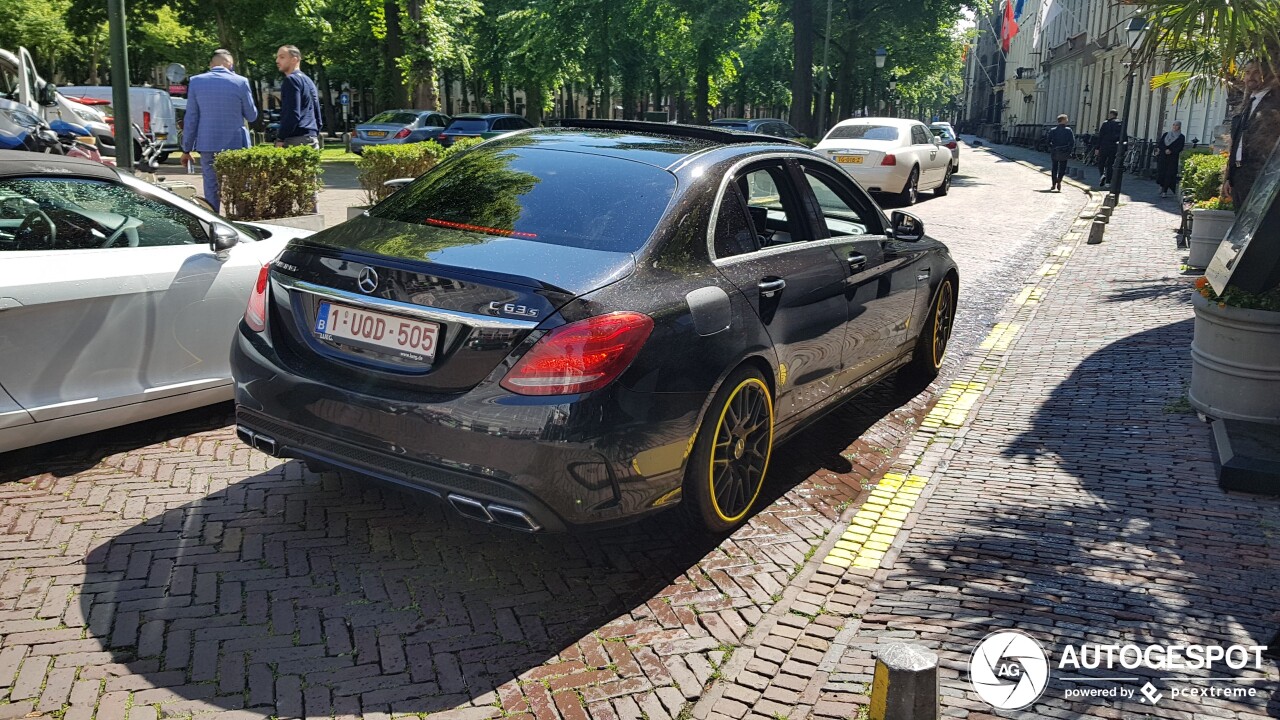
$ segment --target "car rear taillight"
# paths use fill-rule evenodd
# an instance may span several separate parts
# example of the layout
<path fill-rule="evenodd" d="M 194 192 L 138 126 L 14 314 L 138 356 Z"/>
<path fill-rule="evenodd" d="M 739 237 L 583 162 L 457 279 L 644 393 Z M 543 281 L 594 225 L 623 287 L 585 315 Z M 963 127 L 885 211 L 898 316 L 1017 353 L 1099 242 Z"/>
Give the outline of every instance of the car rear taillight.
<path fill-rule="evenodd" d="M 393 136 L 397 139 L 402 139 L 408 137 L 410 133 L 409 128 L 403 128 Z"/>
<path fill-rule="evenodd" d="M 650 335 L 654 322 L 649 316 L 634 312 L 616 312 L 590 318 L 557 328 L 540 339 L 507 373 L 500 384 L 508 391 L 523 395 L 557 395 L 587 392 L 602 388 L 614 380 L 628 367 Z"/>
<path fill-rule="evenodd" d="M 954 150 L 958 148 L 958 145 L 956 141 L 952 141 L 948 143 L 947 143 L 946 147 L 949 149 Z"/>
<path fill-rule="evenodd" d="M 896 166 L 897 162 L 895 154 L 889 153 L 884 156 L 880 165 L 883 166 Z"/>
<path fill-rule="evenodd" d="M 142 128 L 144 133 L 151 133 L 151 113 L 147 111 L 143 111 L 143 121 Z"/>
<path fill-rule="evenodd" d="M 269 282 L 269 266 L 262 266 L 252 293 L 249 300 L 244 316 L 244 320 L 251 330 L 262 333 L 265 329 L 267 287 Z"/>

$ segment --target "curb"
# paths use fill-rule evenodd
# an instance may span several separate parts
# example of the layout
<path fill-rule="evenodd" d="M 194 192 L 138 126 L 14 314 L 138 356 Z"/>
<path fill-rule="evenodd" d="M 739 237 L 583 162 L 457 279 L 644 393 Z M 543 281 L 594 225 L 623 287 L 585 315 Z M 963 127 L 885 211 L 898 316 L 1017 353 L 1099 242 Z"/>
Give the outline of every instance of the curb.
<path fill-rule="evenodd" d="M 869 609 L 939 483 L 937 479 L 961 447 L 971 418 L 1003 371 L 1006 359 L 1023 327 L 1035 319 L 1039 303 L 1051 291 L 1068 259 L 1087 242 L 1090 226 L 1104 195 L 1068 178 L 1068 183 L 1085 192 L 1086 199 L 1071 227 L 1018 294 L 1007 303 L 989 336 L 942 391 L 918 429 L 911 436 L 878 485 L 859 507 L 845 509 L 818 550 L 784 592 L 783 598 L 764 616 L 721 670 L 721 677 L 691 709 L 697 720 L 745 717 L 747 710 L 766 715 L 781 713 L 791 720 L 806 720 L 811 714 L 826 717 L 856 716 L 859 706 L 868 703 L 862 683 L 845 683 L 834 671 L 860 631 L 862 615 Z M 823 701 L 824 689 L 843 695 L 846 701 Z M 1008 159 L 1043 173 L 1042 169 L 1020 160 Z"/>

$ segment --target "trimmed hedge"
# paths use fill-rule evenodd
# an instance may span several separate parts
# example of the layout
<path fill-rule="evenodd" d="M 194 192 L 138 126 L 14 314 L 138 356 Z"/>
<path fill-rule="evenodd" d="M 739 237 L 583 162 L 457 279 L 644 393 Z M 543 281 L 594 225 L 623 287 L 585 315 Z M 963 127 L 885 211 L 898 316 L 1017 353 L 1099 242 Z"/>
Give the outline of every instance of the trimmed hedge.
<path fill-rule="evenodd" d="M 448 149 L 433 141 L 395 145 L 366 146 L 355 166 L 359 171 L 358 179 L 365 192 L 367 204 L 374 205 L 396 190 L 383 185 L 386 181 L 401 178 L 417 178 L 447 158 L 483 141 L 479 138 L 464 138 L 455 141 Z"/>
<path fill-rule="evenodd" d="M 1183 190 L 1191 193 L 1194 201 L 1205 201 L 1220 195 L 1228 157 L 1222 154 L 1193 154 L 1186 157 L 1183 162 L 1182 183 Z"/>
<path fill-rule="evenodd" d="M 220 152 L 214 161 L 225 217 L 235 220 L 262 220 L 316 213 L 316 195 L 320 186 L 320 152 L 308 146 L 275 147 L 271 145 L 259 145 L 250 148 Z"/>

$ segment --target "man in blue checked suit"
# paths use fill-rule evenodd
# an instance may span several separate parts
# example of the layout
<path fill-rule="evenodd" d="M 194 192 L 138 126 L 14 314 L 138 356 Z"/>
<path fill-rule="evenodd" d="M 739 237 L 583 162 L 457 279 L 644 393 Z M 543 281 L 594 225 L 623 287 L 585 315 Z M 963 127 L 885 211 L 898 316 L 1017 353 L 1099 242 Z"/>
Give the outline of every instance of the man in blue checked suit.
<path fill-rule="evenodd" d="M 249 147 L 251 143 L 245 122 L 255 122 L 258 113 L 249 82 L 246 78 L 233 72 L 233 57 L 226 49 L 215 50 L 211 60 L 209 72 L 193 76 L 189 81 L 187 107 L 184 120 L 182 162 L 187 163 L 193 150 L 200 153 L 205 197 L 215 211 L 220 211 L 220 195 L 214 168 L 214 160 L 219 151 Z"/>

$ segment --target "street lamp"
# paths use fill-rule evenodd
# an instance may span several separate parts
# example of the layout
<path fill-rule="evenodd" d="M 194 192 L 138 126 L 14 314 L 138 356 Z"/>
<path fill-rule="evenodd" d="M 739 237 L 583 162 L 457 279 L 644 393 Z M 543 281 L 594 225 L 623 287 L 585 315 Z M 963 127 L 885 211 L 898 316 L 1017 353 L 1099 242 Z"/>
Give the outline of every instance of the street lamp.
<path fill-rule="evenodd" d="M 1111 198 L 1111 205 L 1118 204 L 1123 181 L 1124 163 L 1129 143 L 1128 125 L 1133 92 L 1134 78 L 1137 68 L 1135 52 L 1147 28 L 1147 21 L 1144 17 L 1135 16 L 1128 21 L 1126 29 L 1129 40 L 1130 61 L 1126 79 L 1126 90 L 1124 102 L 1124 113 L 1121 123 L 1122 132 L 1121 145 L 1117 154 L 1113 171 Z"/>
<path fill-rule="evenodd" d="M 890 99 L 896 102 L 896 94 L 895 92 L 897 83 L 896 78 L 891 74 L 887 84 Z M 894 107 L 893 116 L 897 117 L 897 107 L 895 103 Z"/>
<path fill-rule="evenodd" d="M 878 114 L 880 107 L 880 83 L 879 81 L 880 71 L 884 68 L 887 57 L 887 51 L 884 47 L 880 47 L 873 52 L 876 70 L 874 80 L 875 85 L 874 90 L 875 109 Z"/>

